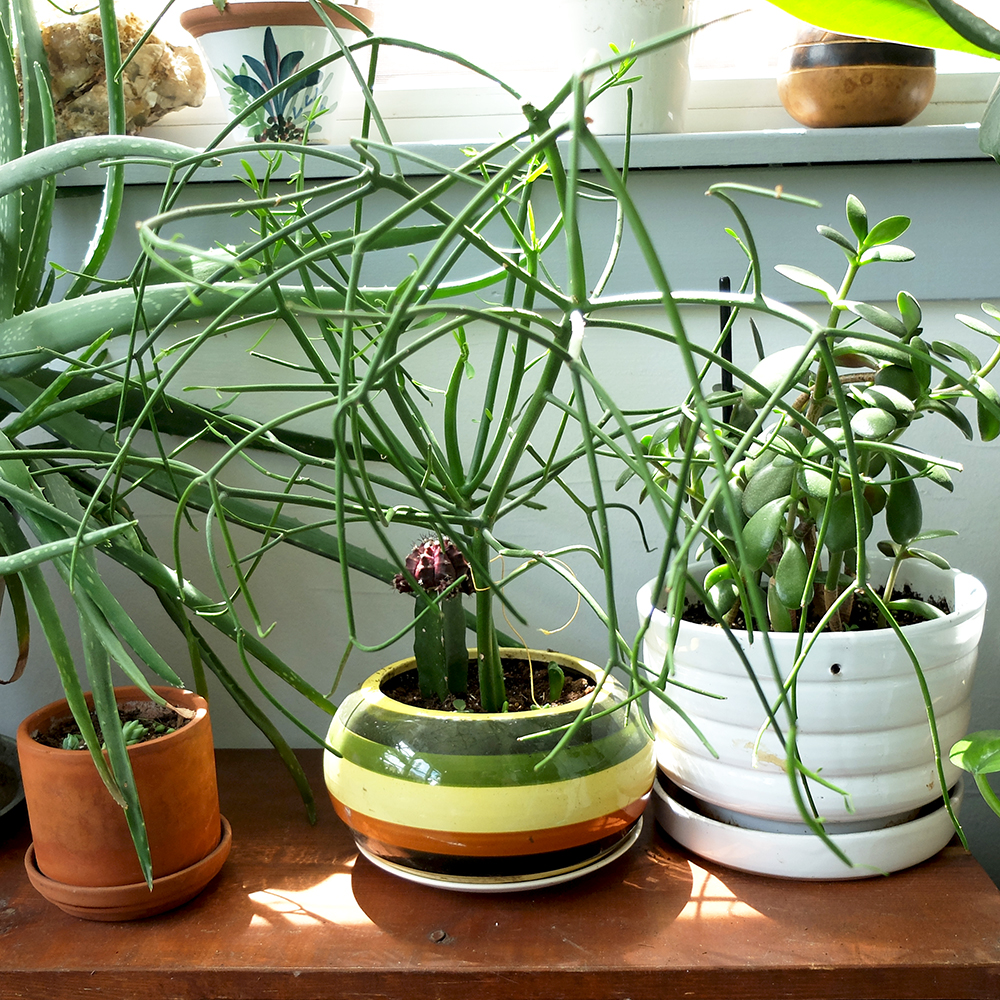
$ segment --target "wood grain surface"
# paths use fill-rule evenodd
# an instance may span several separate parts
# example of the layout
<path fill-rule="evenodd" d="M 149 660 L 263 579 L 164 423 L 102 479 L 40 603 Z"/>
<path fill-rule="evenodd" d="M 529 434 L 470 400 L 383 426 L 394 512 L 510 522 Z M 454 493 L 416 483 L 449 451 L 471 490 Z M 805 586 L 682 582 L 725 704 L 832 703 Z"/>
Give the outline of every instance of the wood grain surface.
<path fill-rule="evenodd" d="M 295 789 L 275 754 L 262 750 L 218 751 L 222 810 L 234 827 L 233 850 L 221 873 L 199 897 L 178 911 L 135 923 L 103 924 L 68 917 L 33 892 L 23 870 L 23 855 L 30 838 L 26 826 L 0 845 L 0 997 L 60 1000 L 67 998 L 265 998 L 502 1000 L 669 1000 L 673 998 L 851 998 L 1000 998 L 1000 893 L 973 858 L 956 845 L 907 872 L 850 883 L 799 883 L 741 874 L 694 858 L 664 838 L 649 815 L 637 848 L 607 868 L 568 886 L 533 892 L 494 895 L 455 893 L 415 886 L 382 872 L 359 856 L 323 792 L 317 825 L 309 826 Z M 300 754 L 318 793 L 322 791 L 320 753 Z"/>

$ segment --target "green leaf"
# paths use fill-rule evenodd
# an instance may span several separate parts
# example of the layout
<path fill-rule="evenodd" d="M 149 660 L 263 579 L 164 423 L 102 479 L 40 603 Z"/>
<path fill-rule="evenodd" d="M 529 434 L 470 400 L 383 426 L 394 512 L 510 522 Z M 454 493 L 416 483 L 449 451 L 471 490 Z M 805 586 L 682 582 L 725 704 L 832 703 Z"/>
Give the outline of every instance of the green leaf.
<path fill-rule="evenodd" d="M 974 331 L 996 340 L 1000 339 L 1000 334 L 987 324 L 977 318 L 962 314 L 956 314 L 956 318 L 966 326 Z"/>
<path fill-rule="evenodd" d="M 856 412 L 850 420 L 851 428 L 855 435 L 868 439 L 878 439 L 886 437 L 896 429 L 897 423 L 896 417 L 891 413 L 878 407 L 864 407 Z"/>
<path fill-rule="evenodd" d="M 790 280 L 800 285 L 820 292 L 828 302 L 833 302 L 837 297 L 837 290 L 822 278 L 803 268 L 793 265 L 780 264 L 775 266 L 775 270 Z"/>
<path fill-rule="evenodd" d="M 917 599 L 908 598 L 887 602 L 887 607 L 893 611 L 903 611 L 918 615 L 926 619 L 932 619 L 945 617 L 945 613 L 933 605 Z"/>
<path fill-rule="evenodd" d="M 1000 730 L 975 731 L 958 741 L 952 748 L 949 754 L 951 761 L 962 769 L 975 774 L 995 773 L 1000 770 Z"/>
<path fill-rule="evenodd" d="M 919 46 L 950 49 L 995 58 L 997 54 L 970 41 L 952 27 L 938 14 L 927 0 L 851 0 L 850 4 L 841 0 L 770 0 L 774 5 L 807 22 L 834 32 L 886 39 Z M 943 0 L 932 0 L 939 5 Z"/>
<path fill-rule="evenodd" d="M 802 347 L 790 347 L 767 356 L 752 369 L 749 377 L 763 387 L 763 392 L 748 384 L 743 387 L 744 402 L 755 409 L 765 405 L 770 397 L 778 387 L 787 382 L 795 383 L 809 368 L 814 358 L 814 352 L 804 353 Z"/>
<path fill-rule="evenodd" d="M 973 440 L 974 436 L 971 424 L 965 414 L 949 401 L 945 400 L 933 400 L 927 404 L 927 408 L 944 416 L 958 428 L 968 440 Z"/>
<path fill-rule="evenodd" d="M 858 354 L 882 361 L 894 363 L 904 367 L 909 367 L 910 356 L 907 352 L 889 344 L 859 338 L 845 337 L 834 347 L 834 356 L 839 357 L 844 354 Z"/>
<path fill-rule="evenodd" d="M 769 622 L 772 631 L 779 632 L 789 632 L 793 630 L 791 617 L 788 610 L 779 599 L 774 579 L 772 578 L 767 589 L 767 606 Z"/>
<path fill-rule="evenodd" d="M 945 22 L 965 39 L 995 54 L 1000 54 L 1000 30 L 953 0 L 928 0 L 929 4 Z"/>
<path fill-rule="evenodd" d="M 764 505 L 749 519 L 742 533 L 748 563 L 747 570 L 759 570 L 767 561 L 781 528 L 787 503 L 787 498 L 779 498 Z"/>
<path fill-rule="evenodd" d="M 743 491 L 735 482 L 729 482 L 729 488 L 733 495 L 737 517 L 737 524 L 733 524 L 730 518 L 728 509 L 724 499 L 721 494 L 713 510 L 718 530 L 725 536 L 733 539 L 746 523 L 746 515 L 742 507 Z"/>
<path fill-rule="evenodd" d="M 868 235 L 868 221 L 866 209 L 858 198 L 852 194 L 847 197 L 846 208 L 847 217 L 852 230 L 861 244 Z M 783 6 L 779 2 L 777 6 Z"/>
<path fill-rule="evenodd" d="M 789 495 L 796 467 L 791 460 L 780 455 L 773 463 L 767 465 L 752 477 L 743 492 L 742 507 L 747 516 L 752 518 L 761 508 L 770 502 Z"/>
<path fill-rule="evenodd" d="M 897 296 L 897 306 L 908 334 L 913 334 L 919 330 L 922 317 L 922 310 L 916 298 L 908 292 L 901 290 Z"/>
<path fill-rule="evenodd" d="M 857 534 L 855 512 L 852 492 L 845 492 L 836 497 L 831 505 L 826 533 L 824 537 L 824 544 L 830 551 L 837 552 L 853 550 L 857 545 Z M 862 540 L 868 537 L 872 530 L 874 521 L 872 513 L 866 501 L 862 500 L 861 510 L 862 516 Z"/>
<path fill-rule="evenodd" d="M 978 371 L 982 367 L 982 363 L 974 353 L 963 345 L 947 340 L 934 340 L 931 345 L 931 349 L 936 353 L 946 358 L 963 360 L 972 372 Z"/>
<path fill-rule="evenodd" d="M 909 345 L 916 353 L 910 356 L 908 363 L 914 374 L 917 378 L 922 392 L 926 392 L 929 388 L 932 372 L 929 347 L 919 336 L 913 336 L 910 341 Z"/>
<path fill-rule="evenodd" d="M 902 464 L 896 458 L 890 458 L 890 464 L 894 478 L 889 490 L 889 495 L 885 510 L 886 525 L 893 540 L 904 546 L 920 533 L 922 522 L 922 507 L 918 489 L 914 480 L 908 476 Z"/>
<path fill-rule="evenodd" d="M 867 250 L 861 255 L 860 260 L 862 264 L 866 264 L 877 261 L 903 263 L 915 259 L 916 254 L 908 248 L 894 244 L 889 244 Z"/>
<path fill-rule="evenodd" d="M 819 234 L 835 243 L 839 246 L 852 258 L 856 255 L 857 251 L 856 247 L 851 243 L 849 239 L 838 231 L 828 226 L 820 225 L 816 227 Z"/>
<path fill-rule="evenodd" d="M 907 551 L 914 557 L 922 559 L 930 563 L 940 569 L 947 571 L 951 569 L 950 563 L 943 557 L 938 554 L 926 549 L 909 546 Z"/>
<path fill-rule="evenodd" d="M 870 231 L 864 242 L 865 248 L 889 244 L 909 228 L 910 220 L 907 216 L 896 215 L 883 220 L 876 224 Z"/>
<path fill-rule="evenodd" d="M 912 416 L 915 411 L 914 401 L 905 394 L 887 385 L 872 385 L 865 391 L 865 395 L 870 397 L 876 406 L 904 417 Z"/>
<path fill-rule="evenodd" d="M 983 441 L 992 441 L 1000 435 L 1000 417 L 982 401 L 977 399 L 977 419 L 980 435 Z M 975 387 L 996 407 L 1000 407 L 1000 394 L 993 385 L 984 379 L 977 377 L 972 380 Z"/>
<path fill-rule="evenodd" d="M 830 475 L 818 469 L 810 468 L 802 468 L 798 474 L 798 482 L 800 487 L 807 496 L 823 500 L 828 496 L 832 485 Z"/>
<path fill-rule="evenodd" d="M 874 386 L 889 389 L 902 395 L 915 402 L 920 396 L 920 384 L 916 373 L 908 367 L 898 364 L 890 364 L 880 368 L 875 377 Z"/>
<path fill-rule="evenodd" d="M 905 336 L 907 332 L 903 323 L 897 318 L 879 307 L 862 302 L 851 302 L 847 304 L 849 310 L 878 328 L 901 338 Z"/>
<path fill-rule="evenodd" d="M 808 572 L 808 560 L 798 542 L 792 538 L 786 538 L 782 555 L 774 574 L 775 588 L 780 602 L 787 608 L 796 608 L 801 606 Z"/>

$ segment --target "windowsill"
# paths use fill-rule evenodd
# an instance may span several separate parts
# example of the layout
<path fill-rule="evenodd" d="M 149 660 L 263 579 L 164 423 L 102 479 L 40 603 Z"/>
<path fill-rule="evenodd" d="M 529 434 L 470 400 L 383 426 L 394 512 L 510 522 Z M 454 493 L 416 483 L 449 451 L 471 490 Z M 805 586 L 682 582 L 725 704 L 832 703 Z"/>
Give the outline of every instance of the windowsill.
<path fill-rule="evenodd" d="M 630 163 L 632 169 L 664 169 L 748 166 L 982 160 L 990 159 L 978 148 L 978 123 L 943 125 L 812 130 L 800 127 L 753 131 L 651 135 L 633 136 Z M 467 160 L 463 150 L 472 145 L 484 149 L 492 139 L 403 142 L 399 146 L 416 158 L 456 167 Z M 62 186 L 85 186 L 103 183 L 103 170 L 93 168 L 72 170 L 59 178 Z M 247 154 L 223 155 L 223 167 L 201 172 L 200 181 L 229 180 L 240 170 L 239 159 Z M 128 168 L 128 184 L 157 184 L 164 178 L 162 169 L 145 164 Z M 306 174 L 317 179 L 342 173 L 333 165 L 312 157 Z M 606 136 L 601 141 L 615 163 L 621 165 L 624 144 L 622 137 Z M 423 163 L 411 161 L 406 172 L 416 176 L 437 173 Z M 168 139 L 167 129 L 156 129 L 149 132 Z M 331 146 L 331 150 L 344 150 L 343 146 Z"/>

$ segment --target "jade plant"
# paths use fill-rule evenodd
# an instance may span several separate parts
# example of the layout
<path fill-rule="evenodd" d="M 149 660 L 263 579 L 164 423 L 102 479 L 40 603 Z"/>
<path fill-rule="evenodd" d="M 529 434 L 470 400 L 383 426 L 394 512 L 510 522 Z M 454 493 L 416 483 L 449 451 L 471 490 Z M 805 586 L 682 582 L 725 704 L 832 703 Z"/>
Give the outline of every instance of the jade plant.
<path fill-rule="evenodd" d="M 911 428 L 927 419 L 945 420 L 970 439 L 977 433 L 986 442 L 1000 436 L 1000 395 L 987 378 L 1000 360 L 1000 332 L 977 317 L 957 317 L 972 331 L 983 336 L 989 350 L 982 356 L 961 343 L 926 336 L 919 304 L 911 292 L 899 291 L 894 312 L 852 297 L 852 286 L 863 268 L 900 266 L 915 255 L 897 242 L 911 221 L 902 214 L 873 222 L 858 197 L 847 197 L 845 231 L 818 224 L 818 235 L 840 249 L 847 261 L 841 276 L 833 281 L 794 265 L 780 264 L 775 270 L 815 294 L 823 314 L 819 319 L 763 294 L 766 277 L 740 202 L 752 193 L 787 199 L 789 195 L 722 183 L 708 189 L 735 213 L 739 231 L 730 231 L 750 261 L 740 292 L 674 296 L 678 302 L 719 303 L 729 318 L 715 350 L 690 351 L 691 392 L 675 418 L 642 441 L 662 501 L 672 513 L 656 593 L 664 592 L 674 630 L 690 614 L 685 595 L 694 588 L 708 621 L 720 624 L 737 646 L 736 629 L 763 641 L 779 694 L 772 705 L 758 683 L 764 716 L 788 749 L 787 773 L 806 824 L 842 856 L 809 806 L 809 781 L 825 782 L 820 772 L 806 766 L 795 751 L 796 679 L 816 635 L 825 630 L 892 628 L 911 660 L 925 700 L 942 793 L 946 787 L 934 715 L 917 652 L 905 636 L 905 624 L 943 615 L 944 610 L 913 595 L 896 592 L 895 581 L 904 560 L 921 559 L 948 570 L 948 562 L 934 551 L 934 540 L 956 533 L 946 527 L 923 524 L 922 487 L 952 491 L 957 463 L 910 444 Z M 780 319 L 801 331 L 797 345 L 768 352 L 754 320 L 762 315 Z M 760 360 L 748 368 L 733 364 L 730 342 L 741 316 Z M 778 631 L 796 634 L 795 667 L 785 676 L 767 637 Z M 665 663 L 647 664 L 664 683 L 672 673 L 672 645 L 668 643 Z M 988 304 L 982 307 L 990 319 L 1000 319 L 1000 310 Z M 975 427 L 961 404 L 965 399 L 975 410 Z M 888 572 L 879 577 L 874 563 L 883 556 Z M 692 563 L 703 556 L 708 564 L 699 576 Z"/>

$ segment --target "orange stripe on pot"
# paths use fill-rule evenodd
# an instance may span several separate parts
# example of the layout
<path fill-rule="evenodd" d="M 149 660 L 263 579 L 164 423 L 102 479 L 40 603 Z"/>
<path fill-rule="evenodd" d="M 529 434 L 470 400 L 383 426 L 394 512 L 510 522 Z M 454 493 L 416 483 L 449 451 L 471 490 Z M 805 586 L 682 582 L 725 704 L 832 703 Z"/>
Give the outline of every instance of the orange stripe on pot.
<path fill-rule="evenodd" d="M 639 819 L 649 798 L 647 794 L 622 809 L 586 821 L 550 828 L 497 832 L 463 832 L 422 829 L 380 820 L 363 814 L 344 805 L 331 795 L 331 799 L 338 815 L 353 831 L 365 838 L 408 851 L 476 857 L 506 857 L 559 851 L 611 838 L 623 833 Z"/>

